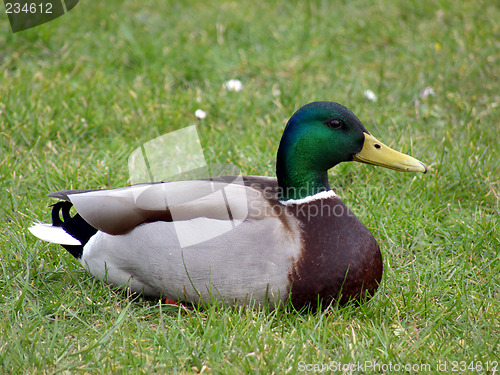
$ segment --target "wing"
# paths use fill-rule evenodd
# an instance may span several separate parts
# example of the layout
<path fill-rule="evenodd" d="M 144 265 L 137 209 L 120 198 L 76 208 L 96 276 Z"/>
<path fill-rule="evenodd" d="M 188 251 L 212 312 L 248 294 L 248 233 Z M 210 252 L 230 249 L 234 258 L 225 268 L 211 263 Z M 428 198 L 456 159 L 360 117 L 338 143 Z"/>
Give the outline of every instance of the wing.
<path fill-rule="evenodd" d="M 65 199 L 71 201 L 82 218 L 98 230 L 114 235 L 127 233 L 140 224 L 157 221 L 180 221 L 198 218 L 205 218 L 229 221 L 235 226 L 244 221 L 261 219 L 270 215 L 274 216 L 272 207 L 280 203 L 275 199 L 277 185 L 275 179 L 263 177 L 252 176 L 248 179 L 237 176 L 207 180 L 198 180 L 145 184 L 140 184 L 122 188 L 105 190 L 91 190 L 63 191 L 49 194 L 50 196 Z"/>

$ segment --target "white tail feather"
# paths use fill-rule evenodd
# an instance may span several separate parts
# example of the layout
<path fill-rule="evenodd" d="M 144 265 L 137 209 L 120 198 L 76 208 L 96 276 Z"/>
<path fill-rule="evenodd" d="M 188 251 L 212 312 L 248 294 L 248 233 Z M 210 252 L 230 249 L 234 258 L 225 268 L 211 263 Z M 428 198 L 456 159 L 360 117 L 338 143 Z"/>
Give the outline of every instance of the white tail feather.
<path fill-rule="evenodd" d="M 54 226 L 50 224 L 42 223 L 34 223 L 34 225 L 29 228 L 29 231 L 35 236 L 42 240 L 47 241 L 53 243 L 64 245 L 81 245 L 81 242 L 66 232 L 62 227 Z"/>

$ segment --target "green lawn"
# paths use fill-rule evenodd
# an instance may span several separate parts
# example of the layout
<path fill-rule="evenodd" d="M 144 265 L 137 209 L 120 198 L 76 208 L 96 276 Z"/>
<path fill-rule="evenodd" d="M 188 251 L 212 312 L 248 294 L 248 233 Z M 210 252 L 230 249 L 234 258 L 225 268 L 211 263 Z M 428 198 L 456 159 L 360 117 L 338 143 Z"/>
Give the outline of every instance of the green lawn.
<path fill-rule="evenodd" d="M 148 373 L 155 372 L 264 373 L 328 372 L 340 365 L 366 364 L 365 368 L 344 367 L 346 373 L 390 373 L 389 366 L 401 366 L 400 373 L 436 373 L 438 364 L 461 373 L 491 373 L 500 351 L 500 183 L 499 143 L 500 119 L 500 6 L 496 1 L 364 0 L 346 2 L 273 0 L 251 5 L 228 1 L 212 5 L 205 1 L 83 1 L 65 16 L 31 30 L 12 34 L 5 14 L 0 15 L 0 213 L 0 373 Z M 330 172 L 331 185 L 376 237 L 384 255 L 384 279 L 375 298 L 361 306 L 330 307 L 323 313 L 302 313 L 287 309 L 272 311 L 216 307 L 192 310 L 161 305 L 157 300 L 134 299 L 93 279 L 62 247 L 37 241 L 27 230 L 33 220 L 49 221 L 50 191 L 68 188 L 118 187 L 128 183 L 128 154 L 148 140 L 196 122 L 207 162 L 236 164 L 246 174 L 274 175 L 275 154 L 286 121 L 297 107 L 314 100 L 338 101 L 350 107 L 378 139 L 431 165 L 427 175 L 405 174 L 356 163 L 343 163 Z M 221 86 L 234 77 L 244 84 L 241 92 L 229 92 Z M 202 121 L 193 115 L 198 108 L 208 113 Z M 367 100 L 364 90 L 372 90 L 378 101 Z M 430 87 L 434 95 L 420 95 Z"/>

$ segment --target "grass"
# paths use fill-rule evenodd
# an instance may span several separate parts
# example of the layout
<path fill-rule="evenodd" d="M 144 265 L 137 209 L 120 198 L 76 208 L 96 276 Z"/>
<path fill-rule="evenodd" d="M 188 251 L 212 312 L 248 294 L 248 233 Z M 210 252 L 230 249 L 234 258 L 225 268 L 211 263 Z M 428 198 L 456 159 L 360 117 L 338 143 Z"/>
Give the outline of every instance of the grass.
<path fill-rule="evenodd" d="M 491 373 L 500 349 L 500 247 L 498 135 L 500 120 L 500 8 L 490 1 L 369 1 L 343 2 L 274 0 L 251 5 L 234 2 L 148 2 L 115 0 L 103 2 L 82 2 L 67 15 L 34 29 L 12 35 L 6 17 L 0 18 L 0 180 L 1 187 L 0 278 L 0 373 L 103 373 L 118 372 L 289 373 L 334 370 L 334 364 L 403 365 L 403 373 L 431 373 L 444 364 L 460 373 Z M 93 279 L 59 246 L 39 242 L 26 231 L 33 220 L 49 220 L 48 192 L 65 188 L 117 187 L 128 183 L 127 156 L 147 140 L 196 122 L 207 162 L 237 164 L 245 174 L 273 175 L 276 149 L 286 120 L 299 106 L 314 100 L 334 100 L 349 106 L 377 138 L 432 165 L 428 175 L 403 174 L 348 162 L 330 172 L 331 185 L 376 237 L 384 254 L 384 279 L 377 295 L 361 307 L 332 307 L 321 313 L 300 313 L 290 309 L 270 311 L 215 306 L 193 310 L 164 306 L 154 300 L 132 298 Z M 224 81 L 238 77 L 245 87 L 240 93 L 223 90 Z M 344 368 L 346 373 L 388 373 L 388 368 Z M 362 93 L 369 88 L 377 95 L 378 102 L 368 101 Z M 193 114 L 199 108 L 207 112 L 207 119 L 198 121 Z M 428 86 L 436 93 L 423 98 L 418 95 Z"/>

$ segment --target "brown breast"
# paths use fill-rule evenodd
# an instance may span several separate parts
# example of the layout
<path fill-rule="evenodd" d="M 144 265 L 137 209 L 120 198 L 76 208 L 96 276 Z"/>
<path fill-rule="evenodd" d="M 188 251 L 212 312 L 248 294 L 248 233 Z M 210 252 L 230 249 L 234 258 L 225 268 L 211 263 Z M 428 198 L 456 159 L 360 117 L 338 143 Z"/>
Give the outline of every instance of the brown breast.
<path fill-rule="evenodd" d="M 291 285 L 291 299 L 294 306 L 299 307 L 306 305 L 317 306 L 318 298 L 324 301 L 322 306 L 326 307 L 331 300 L 339 298 L 339 303 L 344 303 L 351 299 L 355 301 L 359 301 L 372 296 L 377 289 L 382 277 L 383 266 L 381 253 L 378 244 L 368 229 L 349 209 L 338 197 L 332 197 L 298 205 L 292 204 L 287 207 L 288 213 L 298 218 L 301 222 L 302 238 L 302 248 L 300 257 L 295 263 L 289 277 Z"/>

